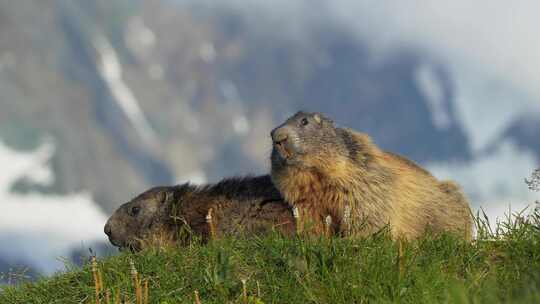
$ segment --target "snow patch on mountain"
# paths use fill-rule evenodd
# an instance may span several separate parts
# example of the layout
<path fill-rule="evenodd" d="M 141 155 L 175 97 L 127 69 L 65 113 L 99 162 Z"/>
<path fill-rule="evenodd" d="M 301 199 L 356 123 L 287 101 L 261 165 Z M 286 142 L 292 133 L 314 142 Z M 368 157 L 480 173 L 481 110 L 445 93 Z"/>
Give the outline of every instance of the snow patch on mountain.
<path fill-rule="evenodd" d="M 434 125 L 440 129 L 449 129 L 452 125 L 452 119 L 447 107 L 446 106 L 444 96 L 444 85 L 440 80 L 433 68 L 427 64 L 422 64 L 416 69 L 414 77 L 415 80 L 419 89 L 425 96 L 428 104 L 427 104 L 432 113 L 431 117 Z"/>
<path fill-rule="evenodd" d="M 39 193 L 15 193 L 10 190 L 14 183 L 23 178 L 35 183 L 49 185 L 54 181 L 54 176 L 49 163 L 55 149 L 53 141 L 45 141 L 35 151 L 25 152 L 13 150 L 0 141 L 0 165 L 3 169 L 3 173 L 0 177 L 0 245 L 0 256 L 7 261 L 23 261 L 43 272 L 49 274 L 62 269 L 64 264 L 60 257 L 69 257 L 73 249 L 78 248 L 83 244 L 87 246 L 97 241 L 106 241 L 102 229 L 107 218 L 88 193 L 83 192 L 64 195 L 46 195 Z"/>
<path fill-rule="evenodd" d="M 100 55 L 101 64 L 98 65 L 100 74 L 104 81 L 107 85 L 114 99 L 118 104 L 137 132 L 149 146 L 153 146 L 157 145 L 158 140 L 154 130 L 150 124 L 133 92 L 125 82 L 122 75 L 122 67 L 115 51 L 108 41 L 103 36 L 97 36 L 94 41 L 95 48 Z"/>

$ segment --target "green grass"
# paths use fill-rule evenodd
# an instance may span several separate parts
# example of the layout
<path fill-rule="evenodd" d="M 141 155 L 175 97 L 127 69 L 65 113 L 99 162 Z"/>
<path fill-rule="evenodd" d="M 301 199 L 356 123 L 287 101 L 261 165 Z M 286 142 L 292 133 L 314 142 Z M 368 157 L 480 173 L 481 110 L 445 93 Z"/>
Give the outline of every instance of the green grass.
<path fill-rule="evenodd" d="M 491 232 L 479 221 L 479 239 L 471 244 L 448 235 L 437 237 L 426 236 L 420 240 L 408 243 L 393 242 L 384 231 L 367 239 L 332 238 L 287 238 L 276 235 L 255 239 L 230 239 L 216 240 L 207 245 L 195 243 L 188 247 L 163 250 L 149 250 L 135 254 L 125 253 L 98 261 L 98 266 L 103 276 L 104 285 L 112 294 L 121 293 L 135 303 L 135 293 L 130 273 L 130 260 L 132 259 L 141 277 L 149 280 L 149 303 L 195 303 L 194 292 L 199 291 L 201 303 L 244 303 L 241 280 L 245 279 L 249 303 L 507 303 L 540 303 L 540 221 L 538 215 L 526 221 L 514 219 Z M 0 303 L 95 303 L 94 283 L 90 264 L 80 269 L 73 269 L 65 273 L 12 287 L 6 287 L 0 294 Z M 100 303 L 106 303 L 104 296 Z"/>

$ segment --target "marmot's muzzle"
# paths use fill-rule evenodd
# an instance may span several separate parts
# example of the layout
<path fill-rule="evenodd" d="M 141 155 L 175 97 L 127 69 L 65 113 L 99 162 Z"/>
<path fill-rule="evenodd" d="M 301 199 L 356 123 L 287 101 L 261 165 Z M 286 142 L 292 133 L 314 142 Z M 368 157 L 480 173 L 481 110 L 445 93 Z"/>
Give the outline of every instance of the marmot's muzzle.
<path fill-rule="evenodd" d="M 286 126 L 282 126 L 275 129 L 271 132 L 271 135 L 274 147 L 279 154 L 283 159 L 288 159 L 293 155 L 294 149 L 293 145 L 291 144 L 290 135 L 290 130 Z"/>

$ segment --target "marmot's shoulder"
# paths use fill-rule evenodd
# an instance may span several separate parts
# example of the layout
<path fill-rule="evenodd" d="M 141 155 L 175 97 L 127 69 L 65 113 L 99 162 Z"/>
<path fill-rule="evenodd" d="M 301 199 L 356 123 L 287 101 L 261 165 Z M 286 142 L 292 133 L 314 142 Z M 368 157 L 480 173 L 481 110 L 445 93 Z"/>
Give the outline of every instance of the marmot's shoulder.
<path fill-rule="evenodd" d="M 369 135 L 364 133 L 360 132 L 347 128 L 337 128 L 336 130 L 337 136 L 339 136 L 343 145 L 343 151 L 348 154 L 348 157 L 355 162 L 361 165 L 367 165 L 375 161 L 377 157 L 380 153 L 380 151 L 374 143 Z"/>
<path fill-rule="evenodd" d="M 447 180 L 439 182 L 439 187 L 441 190 L 455 201 L 460 202 L 467 202 L 467 200 L 464 193 L 462 189 L 456 182 L 448 180 Z"/>
<path fill-rule="evenodd" d="M 373 142 L 372 138 L 367 134 L 350 129 L 342 129 L 338 133 L 344 140 L 345 144 L 352 152 L 355 156 L 356 159 L 371 160 L 376 160 L 381 164 L 387 162 L 390 167 L 392 163 L 397 163 L 399 166 L 414 170 L 422 174 L 431 176 L 431 173 L 430 173 L 415 162 L 405 157 L 395 153 L 381 150 Z"/>
<path fill-rule="evenodd" d="M 388 158 L 389 158 L 395 161 L 400 165 L 417 172 L 425 175 L 432 176 L 430 172 L 423 168 L 415 162 L 409 159 L 398 154 L 392 152 L 384 151 L 384 154 L 388 156 Z"/>

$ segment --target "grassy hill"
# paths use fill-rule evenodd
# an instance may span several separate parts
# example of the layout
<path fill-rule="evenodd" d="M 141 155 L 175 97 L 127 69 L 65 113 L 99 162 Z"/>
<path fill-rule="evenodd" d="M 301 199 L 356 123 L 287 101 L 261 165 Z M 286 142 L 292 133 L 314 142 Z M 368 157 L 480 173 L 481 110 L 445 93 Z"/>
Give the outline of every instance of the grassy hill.
<path fill-rule="evenodd" d="M 187 247 L 145 251 L 137 254 L 127 253 L 98 260 L 93 269 L 91 262 L 81 268 L 71 267 L 67 272 L 32 283 L 23 283 L 13 287 L 5 287 L 0 294 L 0 303 L 96 303 L 95 277 L 101 277 L 100 303 L 115 303 L 119 298 L 130 303 L 137 303 L 137 292 L 142 303 L 176 303 L 290 303 L 398 303 L 540 303 L 540 217 L 538 212 L 527 218 L 515 217 L 491 232 L 482 220 L 478 221 L 478 240 L 468 243 L 448 235 L 437 237 L 426 236 L 420 240 L 408 243 L 392 241 L 384 231 L 367 239 L 328 238 L 311 238 L 301 237 L 290 239 L 276 235 L 254 239 L 216 239 L 206 246 L 197 242 Z M 135 285 L 132 275 L 131 260 L 139 278 Z M 194 296 L 197 291 L 199 299 Z"/>

